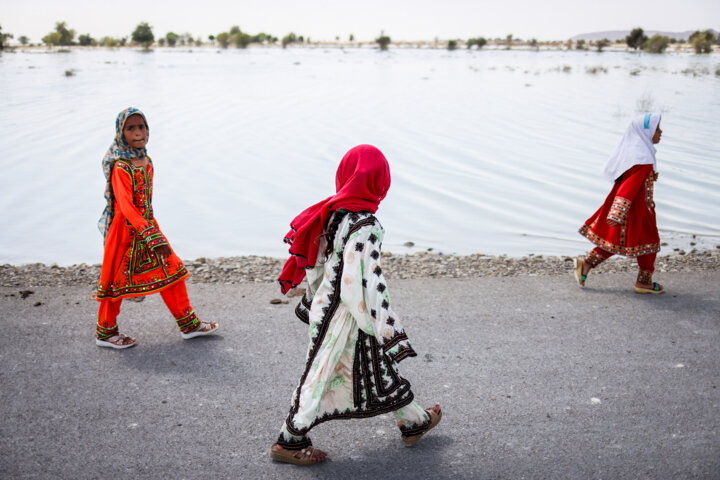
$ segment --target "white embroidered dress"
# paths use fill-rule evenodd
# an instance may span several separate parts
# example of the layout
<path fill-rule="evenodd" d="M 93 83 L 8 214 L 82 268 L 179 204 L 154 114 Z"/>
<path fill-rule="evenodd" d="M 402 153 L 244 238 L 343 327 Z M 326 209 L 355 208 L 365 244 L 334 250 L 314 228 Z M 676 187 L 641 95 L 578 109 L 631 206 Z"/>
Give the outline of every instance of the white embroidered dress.
<path fill-rule="evenodd" d="M 282 429 L 279 443 L 291 448 L 302 448 L 310 443 L 305 434 L 316 424 L 335 418 L 362 418 L 393 411 L 398 419 L 405 421 L 408 428 L 426 423 L 429 417 L 414 401 L 409 382 L 399 375 L 395 364 L 407 357 L 416 355 L 409 343 L 402 324 L 390 307 L 390 298 L 381 266 L 381 244 L 385 232 L 375 217 L 368 213 L 343 212 L 333 215 L 344 215 L 334 236 L 332 254 L 326 259 L 319 255 L 316 266 L 307 272 L 308 290 L 295 310 L 299 318 L 309 324 L 310 342 L 305 370 L 293 395 L 290 412 Z M 324 252 L 326 244 L 324 240 L 320 243 L 320 253 Z"/>

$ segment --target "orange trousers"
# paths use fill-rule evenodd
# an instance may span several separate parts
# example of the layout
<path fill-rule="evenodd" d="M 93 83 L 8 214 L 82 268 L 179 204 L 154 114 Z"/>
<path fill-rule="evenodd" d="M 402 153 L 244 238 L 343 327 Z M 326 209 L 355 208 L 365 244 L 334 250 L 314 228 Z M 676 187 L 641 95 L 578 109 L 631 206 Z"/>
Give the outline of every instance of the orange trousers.
<path fill-rule="evenodd" d="M 184 279 L 160 291 L 160 294 L 164 302 L 176 320 L 178 327 L 182 333 L 187 333 L 194 330 L 199 327 L 201 323 L 195 314 L 190 304 Z M 121 310 L 122 299 L 104 299 L 100 301 L 97 324 L 96 335 L 98 339 L 104 340 L 118 334 L 117 318 Z"/>
<path fill-rule="evenodd" d="M 657 253 L 651 253 L 636 257 L 639 268 L 637 282 L 643 284 L 651 284 L 652 276 Z M 596 247 L 586 255 L 585 262 L 587 263 L 593 268 L 612 256 L 613 254 L 598 247 Z"/>

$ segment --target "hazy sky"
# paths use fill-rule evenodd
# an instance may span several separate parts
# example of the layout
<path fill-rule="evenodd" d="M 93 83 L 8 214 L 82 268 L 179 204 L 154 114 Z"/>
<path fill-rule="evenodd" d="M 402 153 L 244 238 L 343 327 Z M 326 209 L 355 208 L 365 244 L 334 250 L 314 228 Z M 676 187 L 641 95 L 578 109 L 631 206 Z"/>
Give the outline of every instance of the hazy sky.
<path fill-rule="evenodd" d="M 430 40 L 434 38 L 503 37 L 510 33 L 522 39 L 563 40 L 577 34 L 608 30 L 622 30 L 640 26 L 646 30 L 680 31 L 711 28 L 720 29 L 720 0 L 611 0 L 599 1 L 577 0 L 378 0 L 349 1 L 345 0 L 273 0 L 269 1 L 171 0 L 125 0 L 118 2 L 94 0 L 0 0 L 0 24 L 5 32 L 29 37 L 32 42 L 39 42 L 41 37 L 54 29 L 55 22 L 64 21 L 78 33 L 90 33 L 93 37 L 129 35 L 140 21 L 150 22 L 157 37 L 171 31 L 206 36 L 228 30 L 233 24 L 250 33 L 267 32 L 280 37 L 291 31 L 319 40 L 333 40 L 337 34 L 344 40 L 352 32 L 358 40 L 372 40 L 383 30 L 394 40 Z"/>

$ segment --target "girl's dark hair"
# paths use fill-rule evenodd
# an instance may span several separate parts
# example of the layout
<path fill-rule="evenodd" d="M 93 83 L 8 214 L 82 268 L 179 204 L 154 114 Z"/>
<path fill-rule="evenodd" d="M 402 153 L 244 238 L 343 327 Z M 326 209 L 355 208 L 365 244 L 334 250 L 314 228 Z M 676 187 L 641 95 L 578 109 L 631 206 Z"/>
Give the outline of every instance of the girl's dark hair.
<path fill-rule="evenodd" d="M 326 247 L 323 253 L 326 258 L 329 257 L 333 250 L 335 237 L 340 223 L 349 212 L 344 210 L 342 211 L 334 211 L 326 223 L 324 229 L 319 238 L 325 238 L 326 242 Z"/>

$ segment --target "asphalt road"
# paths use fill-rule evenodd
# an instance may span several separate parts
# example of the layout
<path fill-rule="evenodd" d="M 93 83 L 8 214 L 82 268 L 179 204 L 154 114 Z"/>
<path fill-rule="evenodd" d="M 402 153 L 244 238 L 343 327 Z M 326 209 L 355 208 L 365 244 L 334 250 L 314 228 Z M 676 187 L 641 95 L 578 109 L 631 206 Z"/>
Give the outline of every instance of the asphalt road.
<path fill-rule="evenodd" d="M 720 478 L 720 272 L 658 274 L 669 291 L 661 296 L 635 295 L 630 274 L 600 274 L 590 277 L 587 290 L 577 288 L 570 276 L 390 281 L 391 297 L 419 356 L 400 363 L 400 372 L 412 382 L 416 398 L 422 405 L 442 404 L 444 415 L 440 425 L 412 449 L 403 447 L 391 414 L 364 420 L 326 422 L 312 430 L 313 444 L 330 452 L 330 461 L 310 469 L 275 463 L 266 456 L 288 410 L 290 396 L 303 368 L 307 337 L 305 325 L 294 318 L 294 302 L 271 306 L 270 299 L 281 298 L 275 285 L 188 285 L 192 304 L 203 319 L 221 321 L 220 335 L 183 341 L 159 296 L 122 304 L 121 330 L 138 338 L 139 345 L 126 351 L 96 348 L 93 337 L 96 309 L 89 287 L 38 287 L 24 300 L 17 289 L 0 288 L 0 477 L 50 479 L 171 479 L 306 479 L 476 478 L 481 479 L 631 479 Z"/>

